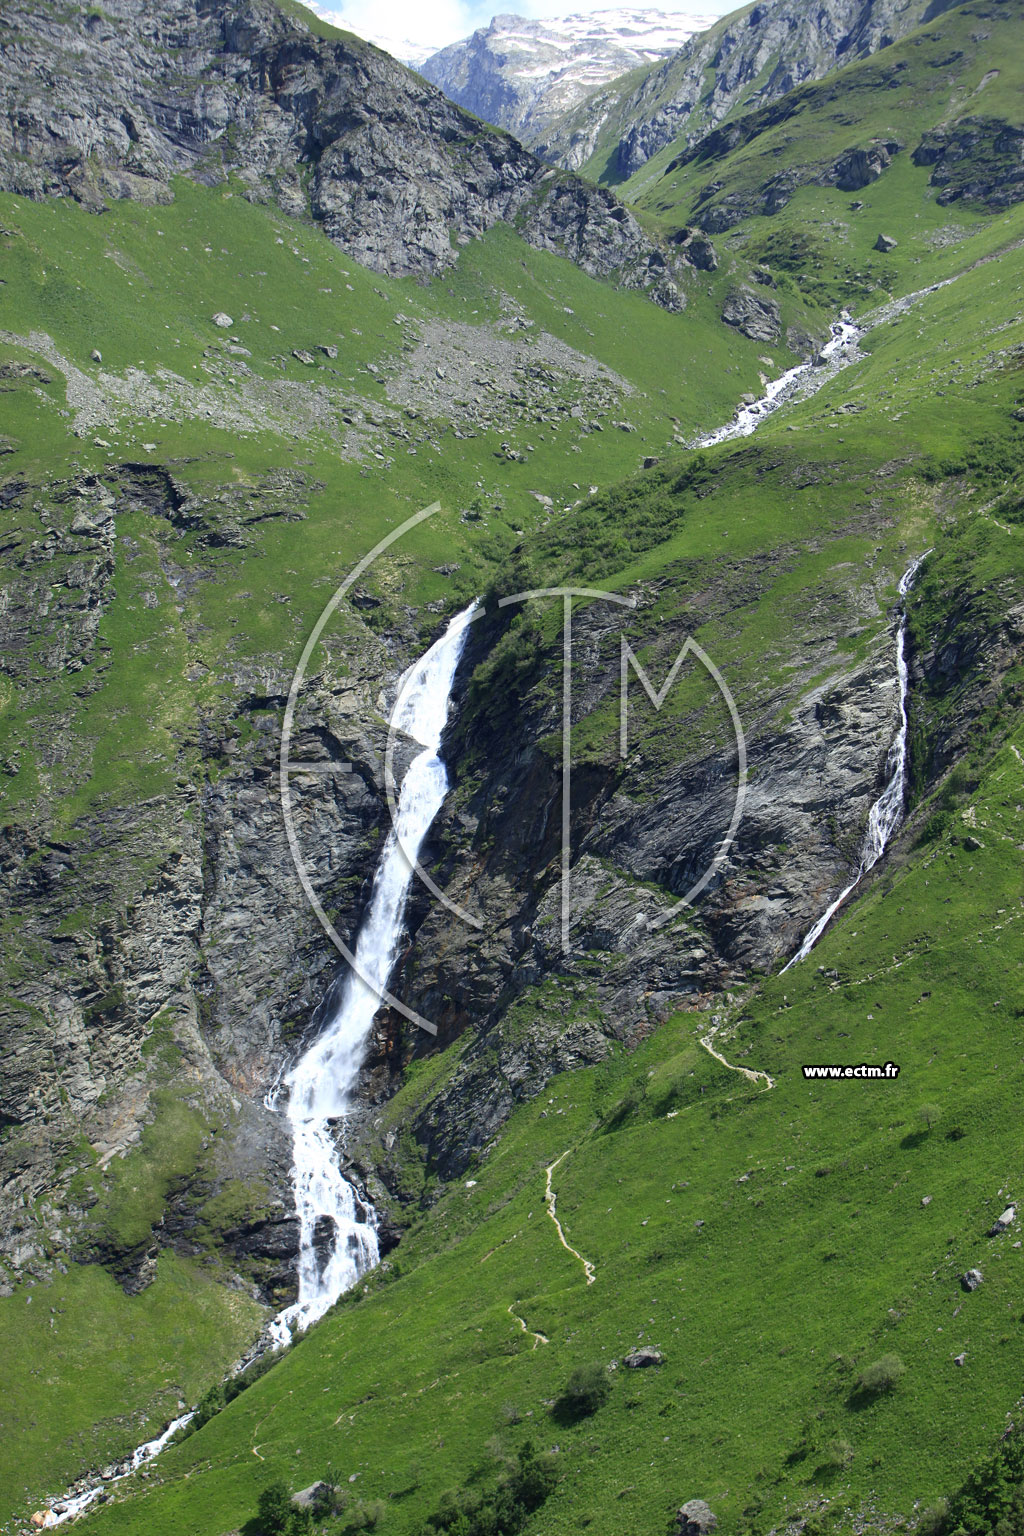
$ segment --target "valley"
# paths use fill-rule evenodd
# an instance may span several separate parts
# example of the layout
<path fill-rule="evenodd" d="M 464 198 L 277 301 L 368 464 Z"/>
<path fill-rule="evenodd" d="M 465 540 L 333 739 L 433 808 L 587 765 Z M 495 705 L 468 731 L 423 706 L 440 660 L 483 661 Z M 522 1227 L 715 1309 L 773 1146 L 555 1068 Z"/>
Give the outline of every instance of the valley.
<path fill-rule="evenodd" d="M 337 1488 L 324 1530 L 471 1534 L 498 1485 L 535 1488 L 518 1530 L 665 1533 L 688 1500 L 706 1500 L 726 1535 L 989 1531 L 965 1480 L 1019 1443 L 1022 1287 L 1019 1203 L 1024 802 L 1024 207 L 1020 199 L 1020 4 L 999 0 L 875 17 L 826 68 L 847 14 L 794 18 L 822 67 L 750 94 L 706 96 L 684 120 L 664 94 L 706 42 L 625 77 L 578 177 L 469 116 L 386 56 L 295 6 L 110 2 L 101 13 L 19 0 L 0 17 L 0 500 L 5 564 L 0 729 L 4 885 L 0 1249 L 0 1525 L 13 1534 L 65 1490 L 100 1486 L 86 1530 L 256 1536 L 265 1489 Z M 391 857 L 388 763 L 406 800 L 424 746 L 446 783 L 411 833 L 443 903 Z M 332 1185 L 297 1215 L 287 1094 L 301 1082 L 318 1118 L 308 1179 Z M 374 942 L 373 980 L 402 1005 L 356 1008 L 310 893 L 350 949 Z M 779 4 L 715 23 L 717 47 L 770 47 Z M 900 1072 L 885 1081 L 808 1081 L 805 1064 L 890 1061 Z M 160 1457 L 119 1481 L 115 1464 L 198 1405 Z M 742 753 L 715 678 L 689 659 L 657 699 L 688 636 L 717 667 L 742 726 Z M 230 1374 L 280 1317 L 312 1324 L 240 1376 Z M 414 720 L 416 664 L 448 653 L 450 668 Z M 332 594 L 389 535 L 439 503 L 361 570 L 307 647 Z M 634 167 L 620 146 L 654 101 L 656 132 Z M 878 860 L 864 859 L 865 832 L 884 791 L 892 801 Z M 566 1384 L 590 1369 L 603 1385 L 584 1412 Z M 847 898 L 798 965 L 800 943 L 848 886 Z M 746 789 L 735 837 L 723 844 L 739 782 Z"/>

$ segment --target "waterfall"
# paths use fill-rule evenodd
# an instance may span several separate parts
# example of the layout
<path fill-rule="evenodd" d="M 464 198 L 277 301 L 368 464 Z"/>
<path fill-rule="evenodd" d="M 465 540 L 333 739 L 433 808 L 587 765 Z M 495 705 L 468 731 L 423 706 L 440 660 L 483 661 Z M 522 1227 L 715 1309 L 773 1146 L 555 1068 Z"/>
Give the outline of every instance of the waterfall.
<path fill-rule="evenodd" d="M 300 1226 L 299 1295 L 296 1302 L 276 1316 L 240 1370 L 270 1348 L 280 1347 L 318 1318 L 379 1258 L 374 1212 L 340 1173 L 335 1133 L 348 1112 L 370 1029 L 397 955 L 409 887 L 422 842 L 448 791 L 447 773 L 438 753 L 448 715 L 451 691 L 469 626 L 477 608 L 477 601 L 451 620 L 444 634 L 402 677 L 391 719 L 392 730 L 412 739 L 424 748 L 410 764 L 400 787 L 397 813 L 377 866 L 368 910 L 356 943 L 355 967 L 345 980 L 339 1002 L 316 1040 L 283 1077 L 290 1094 L 287 1111 L 294 1135 L 293 1181 Z M 53 1502 L 42 1514 L 44 1528 L 60 1525 L 84 1512 L 105 1490 L 157 1456 L 194 1415 L 193 1410 L 172 1421 L 160 1436 L 139 1447 L 119 1463 L 114 1477 Z"/>
<path fill-rule="evenodd" d="M 906 784 L 908 718 L 908 670 L 905 656 L 907 620 L 906 599 L 920 566 L 930 551 L 926 551 L 911 564 L 900 579 L 898 593 L 903 601 L 896 633 L 896 665 L 899 694 L 899 724 L 887 756 L 885 788 L 871 807 L 857 869 L 853 879 L 828 907 L 807 934 L 795 955 L 782 968 L 783 972 L 806 958 L 833 917 L 862 879 L 878 862 L 902 819 Z"/>
<path fill-rule="evenodd" d="M 318 1318 L 379 1258 L 375 1215 L 340 1172 L 337 1136 L 349 1111 L 370 1030 L 397 956 L 409 887 L 422 842 L 449 789 L 447 773 L 438 753 L 448 714 L 451 691 L 469 625 L 477 607 L 475 603 L 452 619 L 443 635 L 402 678 L 391 721 L 391 727 L 424 747 L 408 767 L 400 789 L 397 812 L 376 870 L 369 906 L 357 939 L 354 968 L 347 976 L 337 1005 L 316 1040 L 286 1073 L 287 1113 L 293 1132 L 293 1182 L 300 1229 L 298 1300 L 277 1316 L 270 1328 L 274 1344 L 284 1344 Z"/>

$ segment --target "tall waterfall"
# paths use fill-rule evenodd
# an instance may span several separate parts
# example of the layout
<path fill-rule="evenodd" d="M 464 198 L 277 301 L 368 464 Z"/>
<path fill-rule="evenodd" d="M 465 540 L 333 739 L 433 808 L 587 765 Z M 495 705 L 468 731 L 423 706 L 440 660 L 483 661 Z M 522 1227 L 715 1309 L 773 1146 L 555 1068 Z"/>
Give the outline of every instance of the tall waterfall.
<path fill-rule="evenodd" d="M 290 1069 L 284 1080 L 289 1093 L 287 1112 L 293 1134 L 293 1181 L 300 1228 L 298 1300 L 275 1319 L 271 1332 L 275 1343 L 284 1343 L 319 1317 L 379 1258 L 374 1212 L 359 1197 L 340 1171 L 336 1132 L 349 1112 L 369 1033 L 396 959 L 413 868 L 425 836 L 445 798 L 449 779 L 438 753 L 448 715 L 451 689 L 477 602 L 451 620 L 444 634 L 403 677 L 392 716 L 392 728 L 424 746 L 407 770 L 400 789 L 397 812 L 376 871 L 369 906 L 355 945 L 355 969 L 348 974 L 338 1004 L 316 1040 Z"/>
<path fill-rule="evenodd" d="M 887 756 L 885 788 L 871 807 L 857 870 L 854 877 L 811 928 L 796 953 L 783 968 L 783 972 L 806 958 L 835 914 L 865 875 L 881 858 L 893 834 L 902 820 L 906 787 L 908 716 L 907 712 L 908 672 L 905 655 L 907 620 L 905 601 L 922 562 L 930 551 L 926 551 L 904 573 L 899 582 L 898 593 L 903 601 L 896 636 L 896 665 L 899 694 L 899 724 Z"/>

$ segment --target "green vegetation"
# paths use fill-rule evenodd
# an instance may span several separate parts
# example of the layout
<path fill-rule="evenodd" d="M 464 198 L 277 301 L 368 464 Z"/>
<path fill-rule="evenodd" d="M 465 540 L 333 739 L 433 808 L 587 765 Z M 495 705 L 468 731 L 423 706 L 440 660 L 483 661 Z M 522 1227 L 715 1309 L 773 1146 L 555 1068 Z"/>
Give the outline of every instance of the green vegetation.
<path fill-rule="evenodd" d="M 1019 1536 L 1024 1527 L 1024 1433 L 1019 1426 L 1010 1425 L 998 1446 L 969 1477 L 949 1502 L 945 1510 L 937 1511 L 936 1525 L 953 1536 Z"/>
<path fill-rule="evenodd" d="M 1023 1290 L 1014 1235 L 985 1236 L 1018 1177 L 1024 957 L 1020 879 L 1024 680 L 1021 673 L 1024 213 L 941 208 L 909 149 L 956 92 L 974 91 L 992 58 L 1019 59 L 1017 15 L 975 4 L 942 18 L 954 84 L 932 67 L 946 43 L 923 34 L 800 94 L 800 124 L 769 126 L 715 163 L 723 194 L 755 190 L 765 175 L 885 132 L 901 98 L 907 144 L 853 212 L 847 194 L 808 182 L 777 216 L 753 215 L 719 238 L 720 270 L 690 277 L 685 315 L 672 317 L 494 229 L 438 284 L 391 281 L 360 269 L 312 228 L 223 188 L 179 184 L 168 208 L 115 203 L 106 214 L 2 198 L 4 362 L 43 370 L 4 378 L 4 535 L 38 581 L 24 603 L 64 627 L 104 550 L 95 530 L 103 489 L 118 502 L 100 613 L 75 667 L 34 627 L 0 698 L 5 820 L 17 829 L 45 805 L 50 830 L 77 847 L 103 817 L 112 829 L 85 855 L 82 898 L 58 934 L 70 944 L 126 912 L 164 867 L 175 794 L 197 818 L 240 740 L 274 757 L 280 687 L 324 602 L 357 558 L 413 511 L 439 498 L 443 510 L 374 569 L 366 615 L 338 620 L 320 658 L 326 686 L 338 684 L 381 636 L 425 637 L 470 594 L 566 581 L 644 596 L 625 632 L 659 680 L 674 652 L 647 637 L 693 633 L 726 674 L 744 719 L 786 725 L 785 709 L 887 636 L 899 572 L 930 548 L 908 610 L 914 674 L 910 821 L 899 843 L 801 966 L 724 989 L 519 1105 L 462 1182 L 444 1186 L 412 1132 L 463 1061 L 465 1039 L 417 1059 L 378 1118 L 409 1223 L 400 1247 L 285 1356 L 222 1380 L 265 1314 L 224 1268 L 222 1233 L 266 1205 L 262 1171 L 215 1178 L 212 1132 L 223 1114 L 194 1087 L 175 1019 L 158 1015 L 131 1085 L 151 1107 L 140 1144 L 104 1161 L 79 1133 L 62 1163 L 83 1240 L 111 1261 L 138 1258 L 173 1200 L 196 1251 L 161 1251 L 153 1283 L 133 1297 L 54 1238 L 49 1281 L 13 1276 L 0 1303 L 3 1519 L 137 1443 L 196 1401 L 193 1431 L 88 1518 L 90 1532 L 219 1536 L 256 1516 L 264 1531 L 377 1529 L 389 1536 L 661 1532 L 683 1498 L 706 1496 L 728 1536 L 755 1536 L 803 1518 L 810 1533 L 849 1531 L 867 1508 L 930 1536 L 1020 1536 L 1021 1434 L 991 1444 L 1018 1397 Z M 618 405 L 591 431 L 587 383 L 548 380 L 561 405 L 456 437 L 442 412 L 391 400 L 386 377 L 415 358 L 423 328 L 455 326 L 468 345 L 499 330 L 508 310 L 622 378 Z M 678 441 L 728 418 L 740 395 L 793 361 L 788 345 L 752 342 L 719 324 L 723 296 L 757 264 L 768 266 L 783 322 L 819 333 L 839 304 L 871 305 L 951 280 L 866 332 L 863 359 L 741 441 L 693 454 Z M 523 611 L 470 683 L 463 797 L 511 698 L 544 705 L 560 613 Z M 698 677 L 684 677 L 659 715 L 634 700 L 640 793 L 729 724 Z M 629 190 L 665 231 L 692 221 L 708 166 L 665 169 L 670 152 Z M 595 1006 L 581 971 L 579 991 L 524 985 L 501 1025 L 510 1035 L 587 1019 Z M 575 759 L 617 771 L 617 701 L 597 699 L 572 729 Z M 6 912 L 6 996 L 50 963 L 37 937 Z M 900 1077 L 884 1083 L 804 1081 L 803 1062 L 897 1061 Z M 77 421 L 64 380 L 100 386 L 117 406 L 108 422 Z M 125 990 L 104 973 L 87 1001 L 93 1023 L 121 1020 Z M 340 398 L 326 418 L 295 417 L 284 405 L 310 380 Z M 331 1506 L 303 1516 L 290 1497 L 327 1468 Z M 595 1279 L 560 1241 L 545 1204 L 545 1172 L 554 1162 L 559 1221 Z M 733 1072 L 702 1046 L 714 1019 L 725 1061 L 772 1074 L 772 1089 Z M 665 1354 L 660 1370 L 610 1371 L 639 1342 Z M 119 809 L 159 807 L 138 845 L 120 831 Z M 250 405 L 233 426 L 206 418 L 203 393 Z M 48 1020 L 21 1003 L 18 1029 L 31 1042 Z M 983 1260 L 985 1285 L 965 1296 L 958 1277 Z M 140 394 L 132 370 L 163 381 L 167 395 Z M 36 329 L 52 337 L 60 367 L 28 341 Z M 880 87 L 905 58 L 903 97 Z M 880 227 L 900 241 L 893 254 L 872 252 Z M 1009 111 L 1006 80 L 986 99 Z M 25 860 L 37 879 L 50 849 Z"/>
<path fill-rule="evenodd" d="M 589 1365 L 576 1367 L 568 1379 L 555 1404 L 555 1411 L 558 1416 L 570 1422 L 591 1416 L 604 1406 L 611 1394 L 611 1387 L 606 1368 L 596 1362 Z"/>

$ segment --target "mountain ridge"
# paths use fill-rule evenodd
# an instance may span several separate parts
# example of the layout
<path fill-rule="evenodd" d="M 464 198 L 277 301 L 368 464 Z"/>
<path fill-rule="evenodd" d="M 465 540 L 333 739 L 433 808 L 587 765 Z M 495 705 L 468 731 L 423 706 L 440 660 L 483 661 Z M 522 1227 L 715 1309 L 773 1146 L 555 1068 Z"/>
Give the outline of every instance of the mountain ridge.
<path fill-rule="evenodd" d="M 680 141 L 683 148 L 690 148 L 733 112 L 751 110 L 784 97 L 797 85 L 823 77 L 842 63 L 869 56 L 891 45 L 919 24 L 951 7 L 943 0 L 884 0 L 864 7 L 858 0 L 828 0 L 811 12 L 803 9 L 791 17 L 788 0 L 767 0 L 731 13 L 666 61 L 597 92 L 555 126 L 536 150 L 548 161 L 573 169 L 585 168 L 597 179 L 614 184 L 628 179 L 669 143 Z"/>
<path fill-rule="evenodd" d="M 540 21 L 509 14 L 495 15 L 487 27 L 477 29 L 471 36 L 437 51 L 417 66 L 420 73 L 477 116 L 509 130 L 529 145 L 544 139 L 555 121 L 577 106 L 597 86 L 678 49 L 687 38 L 711 25 L 714 16 L 663 12 L 655 9 L 609 10 Z"/>
<path fill-rule="evenodd" d="M 320 34 L 267 0 L 246 0 L 220 15 L 162 0 L 157 7 L 119 0 L 108 8 L 33 28 L 29 0 L 18 0 L 2 17 L 10 39 L 0 66 L 0 187 L 26 196 L 70 195 L 99 210 L 106 195 L 165 201 L 175 173 L 218 182 L 230 170 L 242 178 L 244 196 L 272 200 L 288 212 L 310 209 L 328 235 L 371 269 L 396 275 L 441 273 L 457 259 L 458 246 L 500 221 L 517 221 L 529 243 L 570 252 L 573 258 L 670 306 L 680 303 L 667 256 L 654 247 L 629 213 L 581 181 L 558 178 L 510 137 L 484 129 L 381 50 L 320 23 Z M 168 46 L 183 52 L 190 66 L 168 68 Z M 47 102 L 55 89 L 62 100 L 56 111 Z M 53 55 L 61 62 L 55 85 Z"/>

